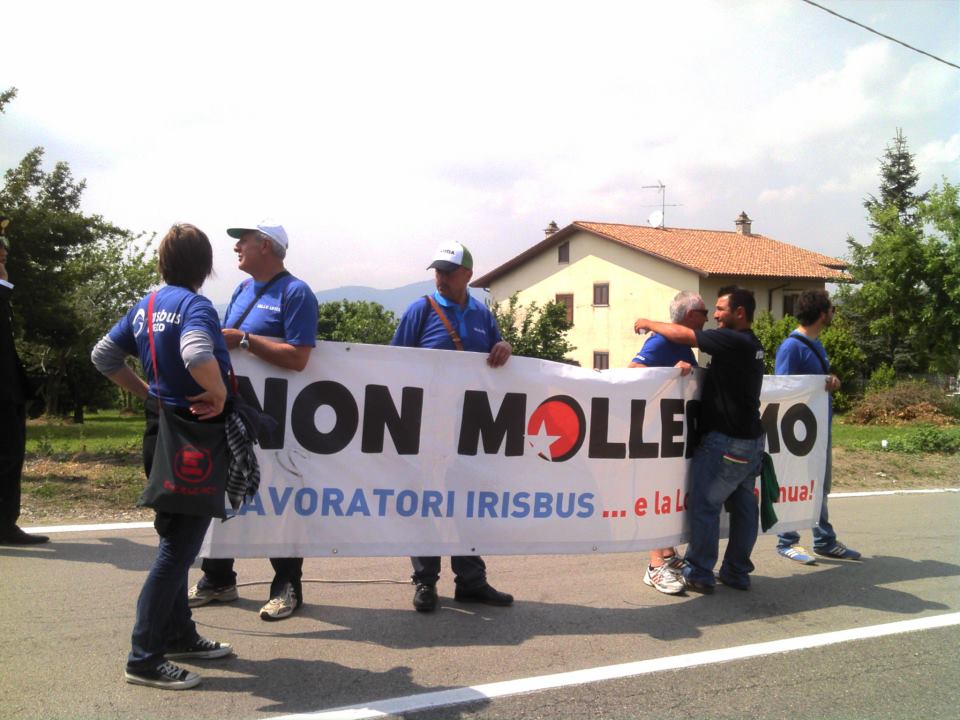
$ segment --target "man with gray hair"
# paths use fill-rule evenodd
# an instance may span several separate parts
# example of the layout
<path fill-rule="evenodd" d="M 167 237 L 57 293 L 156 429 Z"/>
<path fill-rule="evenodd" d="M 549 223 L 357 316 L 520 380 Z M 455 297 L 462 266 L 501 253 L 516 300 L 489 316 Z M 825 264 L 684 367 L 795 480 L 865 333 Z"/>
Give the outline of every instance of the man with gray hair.
<path fill-rule="evenodd" d="M 228 348 L 232 350 L 239 348 L 279 367 L 297 371 L 303 370 L 316 343 L 318 308 L 316 296 L 305 282 L 294 277 L 284 268 L 284 260 L 289 243 L 284 227 L 276 222 L 265 220 L 258 223 L 228 229 L 226 234 L 237 239 L 234 249 L 238 257 L 238 268 L 252 276 L 237 287 L 226 310 L 222 332 Z M 302 605 L 302 558 L 270 558 L 275 574 L 270 590 L 270 599 L 260 612 L 262 620 L 278 620 L 289 616 Z M 230 602 L 238 599 L 233 559 L 206 558 L 201 565 L 205 576 L 187 592 L 190 606 L 197 607 L 213 602 Z"/>
<path fill-rule="evenodd" d="M 642 347 L 628 367 L 677 367 L 682 375 L 688 375 L 697 363 L 691 347 L 670 341 L 661 335 L 654 333 L 649 336 Z M 673 595 L 683 593 L 685 588 L 682 572 L 684 562 L 674 547 L 652 549 L 643 582 L 663 593 Z M 700 295 L 691 291 L 680 291 L 673 299 L 670 305 L 670 316 L 671 322 L 685 326 L 693 330 L 701 330 L 705 324 L 708 312 Z"/>

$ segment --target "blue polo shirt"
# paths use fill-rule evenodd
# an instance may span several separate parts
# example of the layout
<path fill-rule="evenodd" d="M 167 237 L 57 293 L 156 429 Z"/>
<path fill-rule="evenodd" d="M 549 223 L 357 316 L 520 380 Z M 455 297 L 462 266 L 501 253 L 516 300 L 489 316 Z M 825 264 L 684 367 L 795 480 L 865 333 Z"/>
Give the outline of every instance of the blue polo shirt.
<path fill-rule="evenodd" d="M 108 333 L 111 340 L 130 355 L 138 357 L 148 380 L 150 396 L 159 396 L 164 404 L 186 408 L 190 404 L 186 397 L 202 393 L 203 389 L 190 375 L 180 354 L 180 338 L 183 333 L 196 330 L 205 333 L 213 341 L 214 355 L 220 367 L 225 385 L 229 388 L 228 377 L 230 366 L 229 354 L 221 332 L 216 311 L 209 299 L 180 286 L 164 286 L 157 292 L 154 307 L 154 341 L 159 369 L 159 388 L 156 383 L 150 348 L 147 318 L 149 295 L 140 300 Z"/>
<path fill-rule="evenodd" d="M 433 296 L 461 338 L 465 351 L 488 353 L 496 343 L 501 341 L 502 337 L 491 312 L 487 307 L 468 294 L 467 304 L 462 309 L 455 303 L 445 298 L 437 290 Z M 448 331 L 426 298 L 421 297 L 408 306 L 391 341 L 391 345 L 398 346 L 453 350 L 457 350 Z"/>
<path fill-rule="evenodd" d="M 316 343 L 316 334 L 318 318 L 318 303 L 315 295 L 306 283 L 290 274 L 273 283 L 258 300 L 238 329 L 257 335 L 278 338 L 291 345 L 315 347 Z M 231 328 L 245 311 L 265 284 L 248 279 L 241 283 L 234 292 L 224 316 L 224 327 Z"/>
<path fill-rule="evenodd" d="M 696 367 L 697 362 L 691 347 L 686 345 L 673 342 L 658 334 L 652 334 L 646 341 L 634 358 L 632 362 L 650 367 L 673 367 L 680 361 L 684 361 Z"/>

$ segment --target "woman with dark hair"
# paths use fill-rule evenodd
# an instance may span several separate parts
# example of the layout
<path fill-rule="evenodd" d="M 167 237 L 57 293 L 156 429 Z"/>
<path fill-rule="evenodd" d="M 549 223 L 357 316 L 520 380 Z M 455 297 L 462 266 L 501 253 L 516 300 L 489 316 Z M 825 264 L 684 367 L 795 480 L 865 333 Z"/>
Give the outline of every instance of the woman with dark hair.
<path fill-rule="evenodd" d="M 221 419 L 227 396 L 226 383 L 230 368 L 230 359 L 212 303 L 196 293 L 212 271 L 212 251 L 207 235 L 191 224 L 178 224 L 171 228 L 158 246 L 159 271 L 166 284 L 155 293 L 153 317 L 147 317 L 150 294 L 139 301 L 93 349 L 91 359 L 101 373 L 145 402 L 146 425 L 143 444 L 144 469 L 149 477 L 159 428 L 158 399 L 182 417 L 198 422 Z M 197 686 L 201 676 L 172 664 L 171 659 L 207 659 L 231 655 L 232 646 L 202 638 L 197 632 L 187 601 L 188 571 L 196 557 L 211 519 L 206 517 L 158 512 L 154 524 L 160 538 L 158 553 L 140 593 L 125 674 L 128 683 L 178 690 Z M 124 362 L 129 355 L 138 357 L 150 384 L 141 379 Z M 152 363 L 148 323 L 152 323 L 158 369 Z"/>

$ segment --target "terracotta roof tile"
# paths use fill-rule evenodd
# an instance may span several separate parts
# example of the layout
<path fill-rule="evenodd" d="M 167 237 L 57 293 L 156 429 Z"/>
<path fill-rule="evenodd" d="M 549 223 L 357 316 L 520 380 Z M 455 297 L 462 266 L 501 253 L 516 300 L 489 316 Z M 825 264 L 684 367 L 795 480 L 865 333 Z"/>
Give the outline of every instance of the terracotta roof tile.
<path fill-rule="evenodd" d="M 830 282 L 848 282 L 852 278 L 844 271 L 848 264 L 838 259 L 810 251 L 757 234 L 745 235 L 737 232 L 674 228 L 655 228 L 643 226 L 577 221 L 471 283 L 475 287 L 488 287 L 492 281 L 579 230 L 585 230 L 671 263 L 686 267 L 703 276 L 717 275 L 747 277 L 822 280 Z"/>

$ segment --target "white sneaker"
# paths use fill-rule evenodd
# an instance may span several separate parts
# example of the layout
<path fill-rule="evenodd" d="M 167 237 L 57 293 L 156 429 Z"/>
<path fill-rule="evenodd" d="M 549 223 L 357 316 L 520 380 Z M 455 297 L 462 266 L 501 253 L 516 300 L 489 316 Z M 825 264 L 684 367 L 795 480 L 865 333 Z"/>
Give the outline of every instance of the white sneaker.
<path fill-rule="evenodd" d="M 658 568 L 653 568 L 648 565 L 643 580 L 646 585 L 653 587 L 657 590 L 665 594 L 672 595 L 683 593 L 685 586 L 684 582 L 671 565 L 666 563 Z"/>
<path fill-rule="evenodd" d="M 188 589 L 188 606 L 192 608 L 204 606 L 212 602 L 217 602 L 224 603 L 236 601 L 239 597 L 236 584 L 220 587 L 201 587 L 199 583 Z"/>
<path fill-rule="evenodd" d="M 272 621 L 282 619 L 292 615 L 299 605 L 297 595 L 291 583 L 285 583 L 278 594 L 270 599 L 261 609 L 260 614 L 261 619 L 268 621 Z"/>

